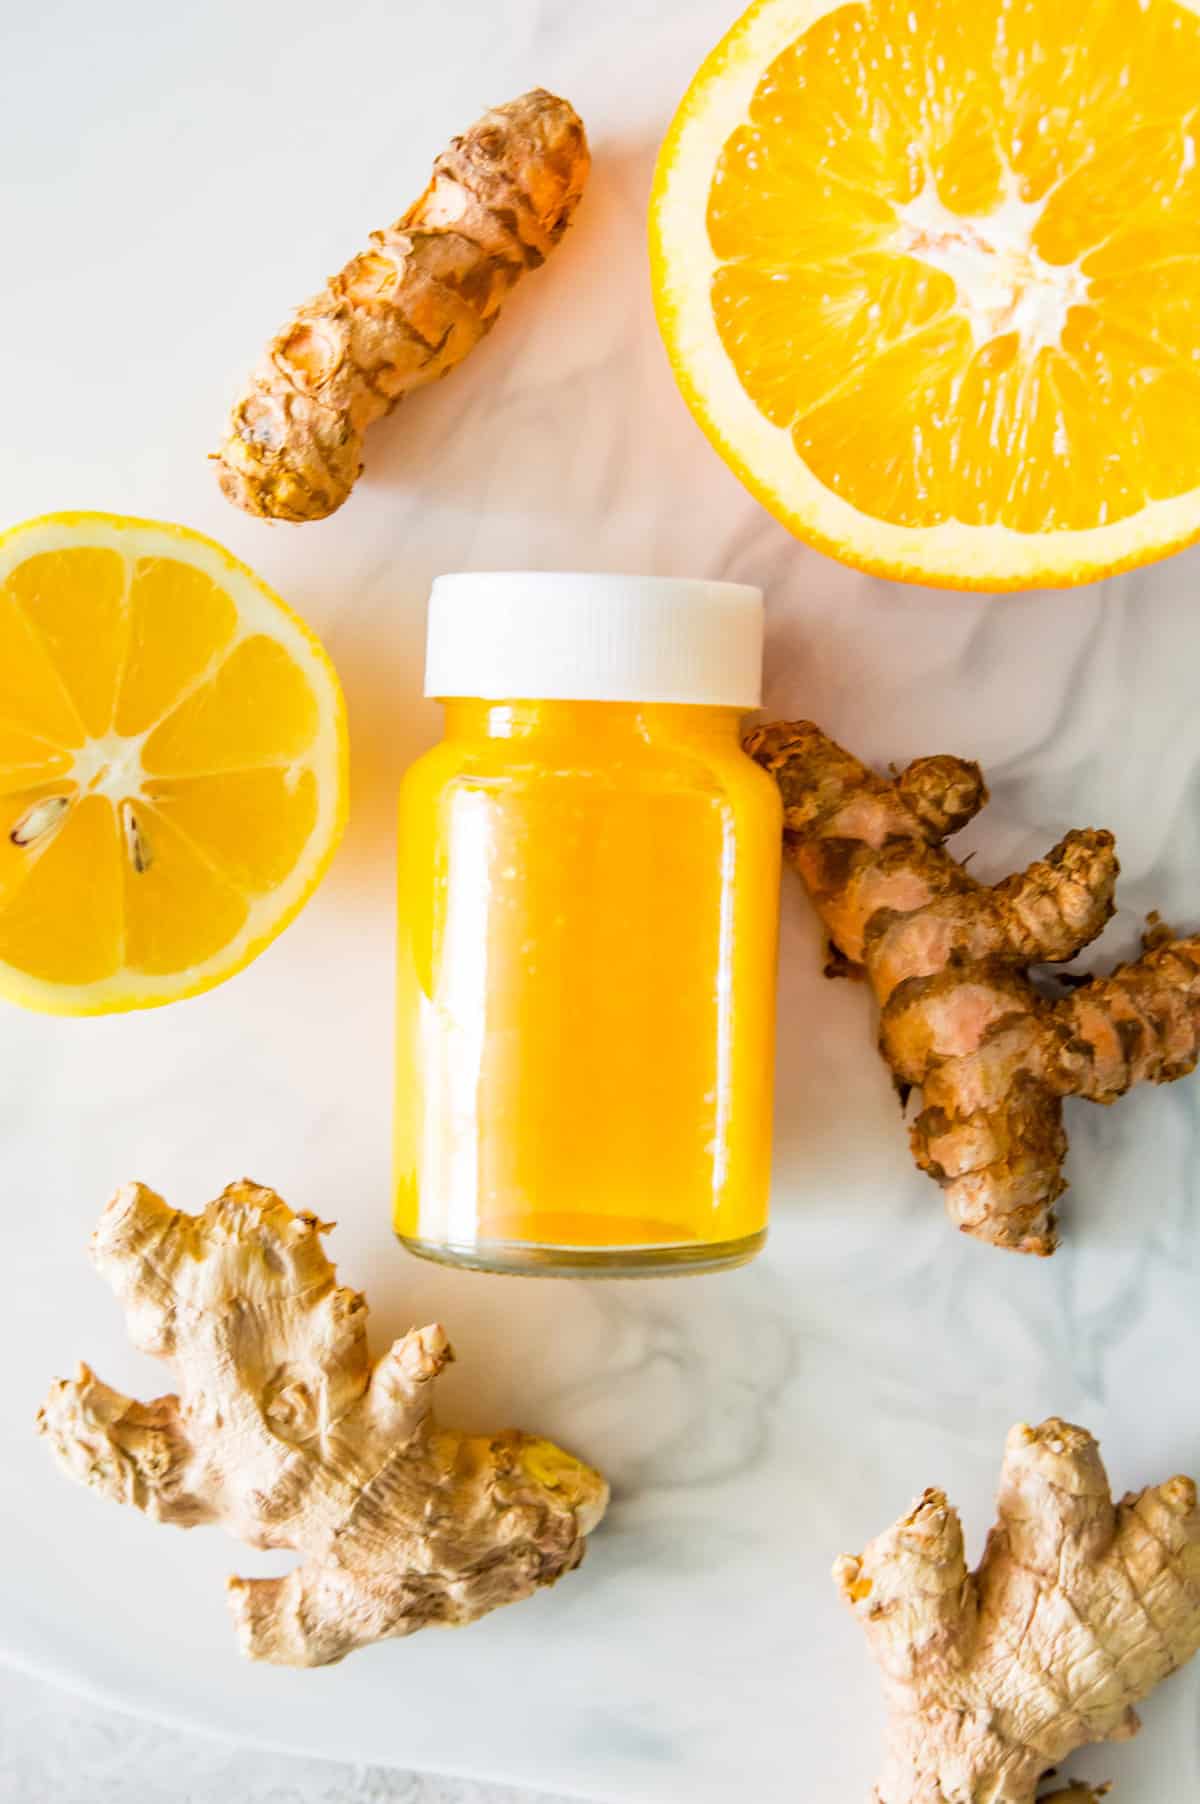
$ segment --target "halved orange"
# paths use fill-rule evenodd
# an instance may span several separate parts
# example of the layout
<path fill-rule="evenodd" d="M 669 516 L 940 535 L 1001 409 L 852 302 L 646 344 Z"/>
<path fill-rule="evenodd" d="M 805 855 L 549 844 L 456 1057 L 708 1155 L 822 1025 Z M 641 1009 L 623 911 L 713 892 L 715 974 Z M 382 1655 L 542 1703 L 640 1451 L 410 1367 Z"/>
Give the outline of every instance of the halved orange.
<path fill-rule="evenodd" d="M 1079 583 L 1162 555 L 1200 536 L 1200 0 L 758 0 L 699 69 L 662 147 L 650 212 L 656 311 L 677 378 L 703 430 L 759 499 L 800 536 L 854 565 L 911 581 L 990 590 Z"/>
<path fill-rule="evenodd" d="M 217 985 L 256 956 L 297 913 L 327 869 L 346 816 L 345 708 L 334 668 L 313 634 L 253 573 L 212 542 L 176 526 L 81 512 L 35 519 L 0 536 L 0 996 L 56 1013 L 91 1014 L 163 1004 Z"/>

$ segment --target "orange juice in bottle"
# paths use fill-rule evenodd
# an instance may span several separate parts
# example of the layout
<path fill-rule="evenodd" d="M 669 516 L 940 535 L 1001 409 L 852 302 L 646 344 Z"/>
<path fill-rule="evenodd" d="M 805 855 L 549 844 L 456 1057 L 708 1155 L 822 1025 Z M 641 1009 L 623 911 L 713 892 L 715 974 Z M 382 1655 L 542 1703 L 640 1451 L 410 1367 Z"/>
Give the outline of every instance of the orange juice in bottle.
<path fill-rule="evenodd" d="M 777 788 L 740 748 L 744 714 L 759 705 L 763 598 L 745 585 L 654 578 L 505 573 L 439 578 L 431 602 L 427 690 L 445 703 L 445 738 L 408 771 L 401 791 L 395 1230 L 412 1251 L 452 1263 L 503 1272 L 590 1275 L 715 1270 L 750 1258 L 765 1240 L 770 1160 L 775 977 L 781 824 Z"/>

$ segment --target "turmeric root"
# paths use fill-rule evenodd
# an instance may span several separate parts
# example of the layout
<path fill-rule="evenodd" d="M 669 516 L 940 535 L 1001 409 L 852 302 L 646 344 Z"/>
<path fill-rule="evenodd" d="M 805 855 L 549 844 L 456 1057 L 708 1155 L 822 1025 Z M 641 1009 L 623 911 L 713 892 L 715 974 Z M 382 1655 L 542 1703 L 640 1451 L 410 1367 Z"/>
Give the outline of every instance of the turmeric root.
<path fill-rule="evenodd" d="M 1008 1436 L 995 1525 L 978 1570 L 967 1572 L 960 1520 L 942 1492 L 928 1489 L 911 1513 L 855 1557 L 843 1555 L 834 1566 L 834 1580 L 864 1628 L 872 1654 L 882 1670 L 889 1711 L 886 1757 L 875 1804 L 1033 1804 L 1042 1777 L 1084 1744 L 1129 1739 L 1140 1726 L 1134 1705 L 1200 1649 L 1200 1514 L 1195 1483 L 1182 1476 L 1113 1503 L 1096 1441 L 1082 1429 L 1052 1418 L 1036 1429 L 1020 1424 Z M 1081 1785 L 1053 1794 L 1054 1804 L 1093 1804 L 1101 1792 Z"/>
<path fill-rule="evenodd" d="M 363 434 L 407 393 L 450 372 L 486 334 L 522 273 L 543 263 L 570 224 L 590 167 L 583 124 L 568 103 L 542 90 L 534 90 L 484 116 L 437 159 L 426 193 L 296 313 L 269 347 L 232 412 L 228 434 L 217 457 L 219 482 L 226 496 L 251 514 L 295 522 L 324 518 L 341 506 L 361 472 Z"/>
<path fill-rule="evenodd" d="M 530 1594 L 580 1564 L 588 1535 L 606 1508 L 607 1488 L 600 1475 L 547 1441 L 514 1430 L 479 1438 L 436 1427 L 430 1411 L 434 1381 L 454 1355 L 440 1326 L 412 1330 L 371 1367 L 366 1342 L 367 1306 L 362 1295 L 340 1286 L 320 1242 L 327 1225 L 289 1209 L 275 1193 L 245 1181 L 232 1185 L 198 1217 L 178 1212 L 142 1184 L 127 1184 L 110 1199 L 91 1241 L 92 1260 L 120 1296 L 134 1343 L 172 1363 L 180 1391 L 143 1405 L 112 1390 L 81 1365 L 76 1379 L 55 1383 L 37 1421 L 67 1473 L 110 1497 L 182 1527 L 217 1521 L 254 1548 L 295 1548 L 301 1561 L 286 1577 L 230 1580 L 231 1603 L 243 1650 L 250 1658 L 295 1666 L 328 1665 L 363 1645 L 435 1624 L 461 1624 Z"/>
<path fill-rule="evenodd" d="M 1057 1245 L 1055 1202 L 1066 1187 L 1061 1170 L 1067 1147 L 1062 1121 L 1062 1100 L 1070 1095 L 1109 1104 L 1137 1083 L 1171 1081 L 1195 1068 L 1200 1041 L 1200 936 L 1175 940 L 1160 927 L 1148 936 L 1145 956 L 1056 999 L 1039 992 L 1027 976 L 1028 966 L 1071 959 L 1100 933 L 1111 914 L 1118 866 L 1112 834 L 1102 830 L 1072 831 L 1043 859 L 991 888 L 977 882 L 942 844 L 983 808 L 988 794 L 978 765 L 952 757 L 921 758 L 890 781 L 872 772 L 809 723 L 784 723 L 753 731 L 747 748 L 778 781 L 785 801 L 785 855 L 802 878 L 843 965 L 865 972 L 881 1008 L 881 1050 L 903 1094 L 920 1086 L 923 1106 L 911 1132 L 915 1161 L 943 1187 L 948 1213 L 961 1230 L 1000 1247 L 1047 1256 Z"/>

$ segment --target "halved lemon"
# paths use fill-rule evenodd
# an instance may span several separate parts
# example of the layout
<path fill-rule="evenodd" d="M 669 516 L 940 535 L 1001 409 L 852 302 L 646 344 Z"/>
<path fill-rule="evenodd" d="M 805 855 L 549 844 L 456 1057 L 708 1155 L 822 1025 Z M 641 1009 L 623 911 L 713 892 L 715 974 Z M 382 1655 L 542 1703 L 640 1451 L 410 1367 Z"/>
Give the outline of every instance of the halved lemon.
<path fill-rule="evenodd" d="M 857 566 L 910 581 L 989 590 L 1079 583 L 1159 556 L 1200 536 L 1200 0 L 758 0 L 702 65 L 661 148 L 651 210 L 652 270 L 659 321 L 682 393 L 715 446 L 764 504 L 804 539 Z"/>
<path fill-rule="evenodd" d="M 314 635 L 251 572 L 217 545 L 181 527 L 82 512 L 35 519 L 0 536 L 0 996 L 56 1013 L 89 1014 L 155 1006 L 210 988 L 250 962 L 298 912 L 326 870 L 345 821 L 347 760 L 344 706 L 335 670 Z"/>

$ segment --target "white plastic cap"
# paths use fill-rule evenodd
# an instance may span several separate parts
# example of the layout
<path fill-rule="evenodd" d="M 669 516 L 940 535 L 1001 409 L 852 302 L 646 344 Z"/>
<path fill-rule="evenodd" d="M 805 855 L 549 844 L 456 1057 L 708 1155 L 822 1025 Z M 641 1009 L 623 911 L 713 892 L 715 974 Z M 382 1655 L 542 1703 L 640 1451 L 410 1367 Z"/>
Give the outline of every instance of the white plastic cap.
<path fill-rule="evenodd" d="M 748 585 L 702 580 L 617 575 L 513 571 L 443 575 L 434 581 L 429 612 L 425 694 L 440 697 L 704 704 L 752 710 L 760 706 L 764 619 L 762 591 Z"/>

